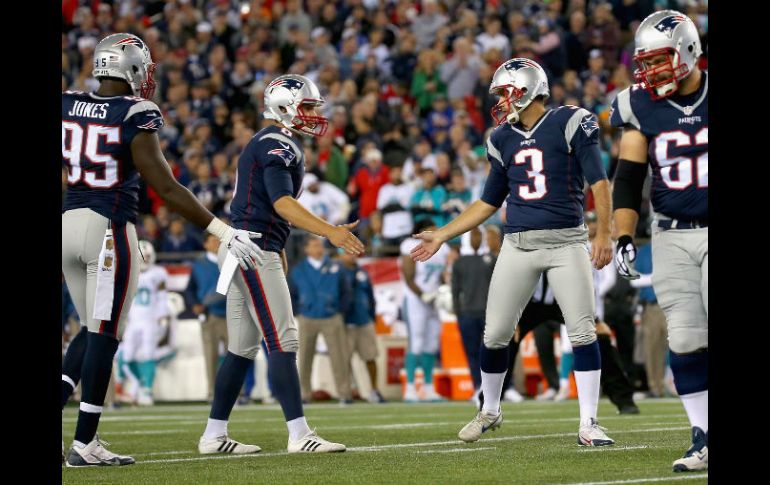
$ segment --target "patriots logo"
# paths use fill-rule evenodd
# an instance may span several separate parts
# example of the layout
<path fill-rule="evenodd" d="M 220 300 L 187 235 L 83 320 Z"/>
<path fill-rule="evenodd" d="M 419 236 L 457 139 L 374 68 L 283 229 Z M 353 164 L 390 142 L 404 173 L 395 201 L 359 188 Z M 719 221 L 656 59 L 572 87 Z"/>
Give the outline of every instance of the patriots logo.
<path fill-rule="evenodd" d="M 672 15 L 664 18 L 657 23 L 654 27 L 655 29 L 671 38 L 673 37 L 673 33 L 677 25 L 678 25 L 686 20 L 686 17 L 683 15 Z"/>
<path fill-rule="evenodd" d="M 580 125 L 586 134 L 589 138 L 593 132 L 599 129 L 599 126 L 596 117 L 593 115 L 588 115 L 581 121 Z"/>
<path fill-rule="evenodd" d="M 279 142 L 282 148 L 277 148 L 266 152 L 270 155 L 276 155 L 280 157 L 288 167 L 292 163 L 296 157 L 290 145 Z"/>
<path fill-rule="evenodd" d="M 128 37 L 113 44 L 113 46 L 133 45 L 140 48 L 140 49 L 144 49 L 144 45 L 141 40 L 135 37 Z"/>
<path fill-rule="evenodd" d="M 274 80 L 268 87 L 273 88 L 280 86 L 285 88 L 291 91 L 293 95 L 296 95 L 305 83 L 299 80 L 295 79 L 287 78 Z"/>
<path fill-rule="evenodd" d="M 505 68 L 508 70 L 516 70 L 526 68 L 536 68 L 539 66 L 531 60 L 527 59 L 514 59 L 505 64 Z"/>

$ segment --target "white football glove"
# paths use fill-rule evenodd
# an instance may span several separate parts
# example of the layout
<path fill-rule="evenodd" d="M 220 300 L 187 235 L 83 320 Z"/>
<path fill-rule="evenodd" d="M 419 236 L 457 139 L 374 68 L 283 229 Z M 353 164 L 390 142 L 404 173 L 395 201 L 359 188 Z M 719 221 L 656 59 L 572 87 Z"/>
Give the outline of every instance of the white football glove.
<path fill-rule="evenodd" d="M 630 280 L 634 280 L 640 278 L 640 274 L 633 268 L 633 263 L 636 259 L 637 251 L 632 239 L 630 235 L 624 235 L 618 239 L 615 258 L 619 275 L 624 278 Z"/>
<path fill-rule="evenodd" d="M 261 238 L 263 234 L 254 232 L 232 228 L 217 218 L 214 218 L 207 228 L 208 231 L 215 235 L 220 239 L 221 243 L 225 244 L 229 252 L 237 258 L 240 266 L 244 270 L 251 269 L 255 269 L 257 265 L 262 265 L 264 261 L 264 256 L 263 252 L 251 239 Z"/>
<path fill-rule="evenodd" d="M 432 292 L 423 292 L 421 295 L 421 299 L 425 304 L 432 305 L 438 294 L 437 290 Z"/>

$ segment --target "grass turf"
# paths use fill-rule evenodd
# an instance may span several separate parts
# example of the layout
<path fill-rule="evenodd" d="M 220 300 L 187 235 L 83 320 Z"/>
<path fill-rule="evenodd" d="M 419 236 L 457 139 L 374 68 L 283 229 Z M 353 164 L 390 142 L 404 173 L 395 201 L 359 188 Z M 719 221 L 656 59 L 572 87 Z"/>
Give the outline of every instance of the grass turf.
<path fill-rule="evenodd" d="M 671 472 L 672 461 L 680 457 L 690 445 L 690 428 L 681 404 L 677 399 L 646 400 L 638 403 L 642 414 L 618 416 L 609 401 L 601 400 L 598 419 L 617 444 L 611 447 L 593 448 L 577 446 L 578 402 L 545 403 L 532 401 L 503 405 L 504 423 L 498 431 L 486 433 L 477 443 L 466 444 L 457 439 L 458 430 L 473 418 L 476 412 L 469 402 L 422 404 L 391 403 L 379 405 L 357 403 L 343 408 L 336 404 L 314 404 L 305 407 L 309 424 L 324 438 L 348 445 L 347 453 L 287 455 L 287 433 L 279 406 L 250 405 L 236 408 L 232 413 L 228 434 L 238 441 L 259 445 L 263 452 L 253 455 L 198 455 L 197 442 L 205 426 L 209 407 L 204 405 L 158 405 L 146 408 L 125 408 L 105 413 L 100 424 L 100 436 L 110 442 L 109 450 L 135 457 L 137 464 L 123 467 L 62 468 L 62 484 L 174 484 L 335 483 L 520 483 L 524 484 L 591 483 L 707 483 L 707 473 L 681 474 Z M 65 443 L 70 445 L 77 417 L 77 408 L 67 407 L 62 418 Z"/>

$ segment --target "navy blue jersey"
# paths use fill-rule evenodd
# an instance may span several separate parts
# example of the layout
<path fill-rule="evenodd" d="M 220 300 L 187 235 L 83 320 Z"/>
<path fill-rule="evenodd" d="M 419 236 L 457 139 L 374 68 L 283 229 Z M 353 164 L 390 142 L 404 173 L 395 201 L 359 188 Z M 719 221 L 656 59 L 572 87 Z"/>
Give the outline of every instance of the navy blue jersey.
<path fill-rule="evenodd" d="M 62 211 L 80 208 L 88 208 L 118 224 L 136 223 L 138 207 L 139 175 L 134 165 L 130 146 L 135 135 L 141 131 L 156 132 L 163 126 L 163 118 L 157 105 L 150 101 L 131 96 L 100 97 L 94 94 L 75 91 L 67 91 L 62 94 L 62 166 L 68 168 L 68 188 L 63 205 Z"/>
<path fill-rule="evenodd" d="M 648 159 L 652 168 L 651 199 L 654 211 L 675 219 L 686 221 L 707 220 L 708 216 L 708 75 L 704 70 L 700 88 L 696 92 L 686 96 L 672 96 L 654 102 L 648 92 L 639 85 L 634 85 L 620 92 L 613 102 L 610 121 L 613 126 L 633 128 L 642 132 L 648 140 Z"/>
<path fill-rule="evenodd" d="M 524 131 L 521 125 L 502 124 L 495 129 L 487 141 L 487 156 L 492 166 L 480 200 L 500 208 L 507 195 L 505 234 L 531 230 L 556 229 L 577 227 L 583 223 L 584 179 L 593 184 L 606 178 L 598 147 L 598 135 L 599 129 L 596 116 L 584 109 L 573 106 L 562 106 L 546 112 L 530 131 Z"/>
<path fill-rule="evenodd" d="M 248 230 L 262 233 L 263 237 L 254 241 L 264 250 L 279 252 L 283 249 L 290 230 L 289 223 L 274 210 L 273 203 L 285 195 L 297 198 L 301 189 L 304 172 L 304 157 L 300 141 L 290 130 L 273 125 L 260 130 L 250 141 L 239 158 L 236 179 L 236 188 L 231 205 L 232 220 L 236 228 Z"/>

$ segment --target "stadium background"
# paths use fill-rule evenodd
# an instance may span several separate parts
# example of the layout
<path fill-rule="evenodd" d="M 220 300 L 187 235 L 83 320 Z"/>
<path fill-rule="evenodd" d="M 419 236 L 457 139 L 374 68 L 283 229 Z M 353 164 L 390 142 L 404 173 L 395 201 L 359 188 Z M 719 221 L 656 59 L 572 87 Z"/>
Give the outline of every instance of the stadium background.
<path fill-rule="evenodd" d="M 381 346 L 396 345 L 403 330 L 397 323 L 400 287 L 392 258 L 379 256 L 393 250 L 384 244 L 367 194 L 349 187 L 363 164 L 363 155 L 374 146 L 383 152 L 384 168 L 404 165 L 404 181 L 418 188 L 421 182 L 414 165 L 433 168 L 440 185 L 449 186 L 453 169 L 461 169 L 473 198 L 479 195 L 487 172 L 483 144 L 492 121 L 488 113 L 495 101 L 487 92 L 492 73 L 506 58 L 527 56 L 540 62 L 548 74 L 551 87 L 550 105 L 575 104 L 598 114 L 601 130 L 601 154 L 610 177 L 617 161 L 618 135 L 607 124 L 610 103 L 617 92 L 632 83 L 633 32 L 641 19 L 656 9 L 673 8 L 689 14 L 701 33 L 704 52 L 700 67 L 708 67 L 708 1 L 688 0 L 421 1 L 347 0 L 334 2 L 198 0 L 143 1 L 139 0 L 92 1 L 62 0 L 62 89 L 93 90 L 99 85 L 91 75 L 91 55 L 98 40 L 113 32 L 132 32 L 146 41 L 158 66 L 155 77 L 159 85 L 154 100 L 162 109 L 166 125 L 159 134 L 174 175 L 217 215 L 227 220 L 236 162 L 243 147 L 260 127 L 264 86 L 283 72 L 307 75 L 317 83 L 327 102 L 323 112 L 331 121 L 326 137 L 306 141 L 307 171 L 353 195 L 347 220 L 363 219 L 361 237 L 367 245 L 368 257 L 362 261 L 376 280 L 381 333 L 397 337 L 381 337 Z M 152 242 L 172 275 L 171 290 L 184 290 L 190 261 L 202 254 L 201 231 L 170 214 L 153 190 L 142 186 L 139 236 Z M 189 354 L 179 353 L 177 374 L 159 374 L 156 389 L 159 399 L 198 399 L 194 380 L 203 373 L 202 357 L 196 353 L 194 321 L 180 314 L 178 334 Z M 450 359 L 449 347 L 460 344 L 447 314 L 441 356 Z M 290 267 L 302 256 L 300 231 L 294 231 L 287 247 Z M 399 364 L 397 352 L 390 362 L 382 359 L 379 373 L 385 380 Z M 637 236 L 647 236 L 646 220 L 642 216 Z M 322 371 L 315 382 L 327 383 Z M 502 224 L 502 213 L 491 222 Z M 169 386 L 172 381 L 189 385 Z"/>

